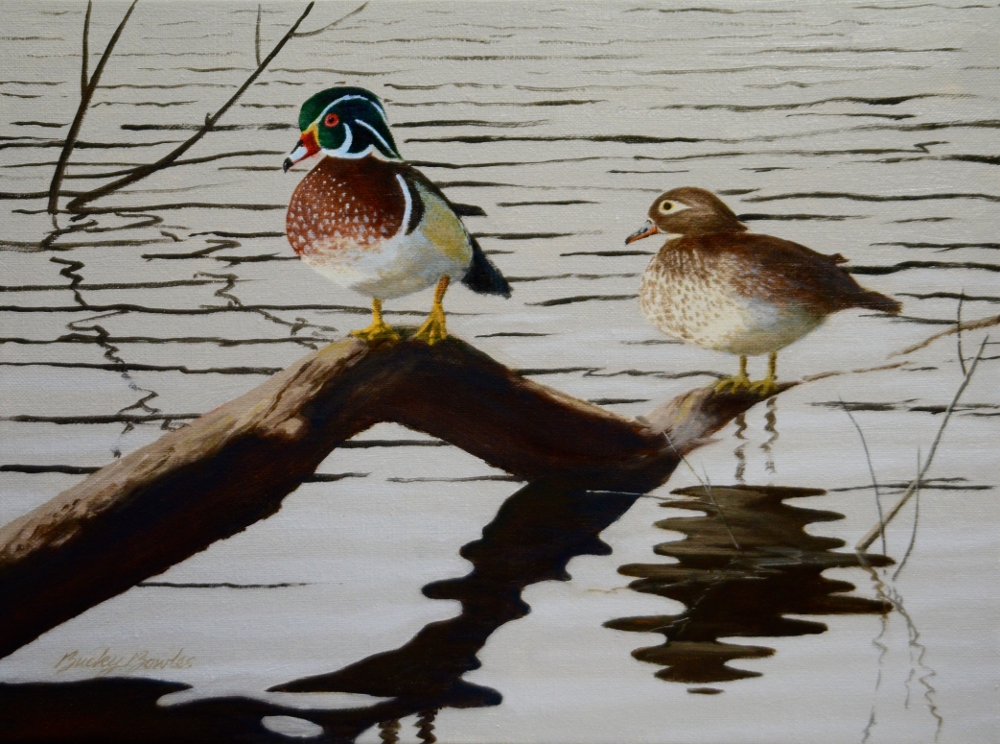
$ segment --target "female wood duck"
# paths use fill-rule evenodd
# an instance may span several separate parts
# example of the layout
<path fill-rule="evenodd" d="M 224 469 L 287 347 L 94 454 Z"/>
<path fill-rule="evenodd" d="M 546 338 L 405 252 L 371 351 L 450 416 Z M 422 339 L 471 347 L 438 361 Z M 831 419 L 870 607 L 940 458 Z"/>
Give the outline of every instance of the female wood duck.
<path fill-rule="evenodd" d="M 510 286 L 464 227 L 450 202 L 434 184 L 399 156 L 382 103 L 374 94 L 361 88 L 339 87 L 322 91 L 305 101 L 298 116 L 301 138 L 282 166 L 286 172 L 296 163 L 321 151 L 325 156 L 298 185 L 291 198 L 286 217 L 286 234 L 293 249 L 309 266 L 344 287 L 372 297 L 373 324 L 350 335 L 369 340 L 399 338 L 381 317 L 382 300 L 405 296 L 437 283 L 432 311 L 415 336 L 433 345 L 447 336 L 442 301 L 452 275 L 477 292 L 510 297 Z"/>
<path fill-rule="evenodd" d="M 847 261 L 842 255 L 823 255 L 796 243 L 765 235 L 750 234 L 734 213 L 714 194 L 700 188 L 684 187 L 665 192 L 655 200 L 648 213 L 650 222 L 625 240 L 626 244 L 660 232 L 670 237 L 650 263 L 640 282 L 640 309 L 649 322 L 664 333 L 690 343 L 740 355 L 740 372 L 719 382 L 717 390 L 749 391 L 760 396 L 774 392 L 777 351 L 802 337 L 822 323 L 829 314 L 849 308 L 864 308 L 897 315 L 902 306 L 896 300 L 863 288 L 837 265 Z M 747 376 L 747 356 L 769 353 L 768 377 L 752 384 Z"/>

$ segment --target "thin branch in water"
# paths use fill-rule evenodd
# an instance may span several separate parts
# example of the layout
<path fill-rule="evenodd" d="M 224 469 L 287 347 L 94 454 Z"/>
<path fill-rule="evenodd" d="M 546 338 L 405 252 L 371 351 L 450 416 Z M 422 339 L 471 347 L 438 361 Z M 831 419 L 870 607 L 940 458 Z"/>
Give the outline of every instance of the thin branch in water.
<path fill-rule="evenodd" d="M 804 376 L 800 382 L 811 382 L 837 376 L 853 374 L 859 374 L 897 369 L 905 366 L 911 362 L 908 361 L 904 362 L 897 362 L 865 368 L 843 371 L 831 371 Z"/>
<path fill-rule="evenodd" d="M 138 1 L 134 0 L 111 37 L 91 77 L 87 79 L 89 47 L 90 5 L 85 16 L 81 84 L 81 98 L 76 114 L 65 139 L 49 188 L 47 212 L 54 216 L 58 211 L 58 201 L 65 170 L 76 143 L 84 118 L 108 60 L 124 29 Z"/>
<path fill-rule="evenodd" d="M 935 341 L 943 337 L 964 331 L 972 330 L 1000 325 L 1000 315 L 996 315 L 973 321 L 965 322 L 933 335 L 921 342 L 891 354 L 889 358 L 908 354 L 926 347 Z"/>
<path fill-rule="evenodd" d="M 367 1 L 346 15 L 329 24 L 318 29 L 306 32 L 300 32 L 293 35 L 300 38 L 313 36 L 317 35 L 325 31 L 338 25 L 349 18 L 363 11 L 369 3 Z"/>
<path fill-rule="evenodd" d="M 882 538 L 882 547 L 883 555 L 887 555 L 887 550 L 885 530 L 885 520 L 881 501 L 879 488 L 866 439 L 861 428 L 841 397 L 840 401 L 843 409 L 850 419 L 858 433 L 862 444 L 874 488 L 875 498 L 878 513 L 880 530 Z"/>
<path fill-rule="evenodd" d="M 944 431 L 961 396 L 971 380 L 989 340 L 989 334 L 983 340 L 976 355 L 954 397 L 946 410 L 940 427 L 930 449 L 927 460 L 919 474 L 917 481 L 911 482 L 900 498 L 886 516 L 884 523 L 875 525 L 855 546 L 856 551 L 865 551 L 880 534 L 884 534 L 885 526 L 893 519 L 912 496 L 920 481 L 926 480 L 925 476 L 931 465 L 938 446 L 942 438 Z"/>
<path fill-rule="evenodd" d="M 892 576 L 892 581 L 896 580 L 910 556 L 914 547 L 917 533 L 919 518 L 919 505 L 921 474 L 921 464 L 920 451 L 918 447 L 917 457 L 916 482 L 915 493 L 915 506 L 914 519 L 910 542 L 902 560 Z"/>
<path fill-rule="evenodd" d="M 123 188 L 165 168 L 173 166 L 177 160 L 212 129 L 218 121 L 256 80 L 287 43 L 293 38 L 302 34 L 295 34 L 299 26 L 309 14 L 315 5 L 315 1 L 308 4 L 300 16 L 230 99 L 213 114 L 206 116 L 204 123 L 190 138 L 159 160 L 136 168 L 130 174 L 110 183 L 76 197 L 66 207 L 71 211 L 82 212 L 85 204 Z M 336 25 L 363 9 L 365 4 L 330 24 L 325 29 Z"/>
<path fill-rule="evenodd" d="M 967 374 L 966 366 L 962 348 L 962 330 L 961 313 L 964 300 L 964 287 L 959 298 L 957 310 L 956 328 L 957 338 L 957 353 L 963 375 Z"/>
<path fill-rule="evenodd" d="M 262 9 L 260 4 L 258 4 L 256 20 L 255 37 L 255 60 L 257 65 L 261 66 L 261 27 Z"/>

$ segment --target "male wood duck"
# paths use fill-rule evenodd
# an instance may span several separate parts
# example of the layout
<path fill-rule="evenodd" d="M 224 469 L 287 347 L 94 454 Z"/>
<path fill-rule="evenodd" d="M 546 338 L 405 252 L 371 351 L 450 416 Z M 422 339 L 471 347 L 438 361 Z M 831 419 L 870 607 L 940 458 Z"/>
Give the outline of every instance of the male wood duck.
<path fill-rule="evenodd" d="M 748 391 L 762 396 L 774 392 L 777 351 L 809 333 L 834 312 L 851 308 L 864 308 L 896 315 L 902 307 L 898 301 L 859 286 L 850 275 L 837 266 L 847 261 L 841 254 L 823 255 L 796 243 L 766 235 L 751 234 L 732 211 L 713 194 L 700 188 L 684 187 L 665 192 L 652 203 L 647 224 L 625 240 L 626 244 L 660 232 L 670 237 L 650 263 L 640 281 L 640 308 L 647 321 L 666 334 L 695 345 L 740 355 L 740 372 L 719 382 L 716 390 Z M 766 379 L 751 383 L 747 376 L 747 356 L 770 354 Z"/>
<path fill-rule="evenodd" d="M 315 94 L 302 105 L 299 117 L 300 139 L 282 166 L 286 172 L 296 163 L 321 151 L 325 156 L 296 187 L 286 214 L 286 234 L 293 249 L 310 267 L 344 287 L 372 297 L 373 324 L 350 334 L 369 341 L 399 338 L 381 316 L 382 301 L 407 295 L 437 284 L 430 315 L 415 336 L 433 345 L 447 336 L 442 300 L 453 275 L 476 292 L 510 297 L 510 286 L 465 228 L 447 197 L 420 172 L 400 158 L 381 100 L 370 91 L 353 87 L 336 87 Z"/>

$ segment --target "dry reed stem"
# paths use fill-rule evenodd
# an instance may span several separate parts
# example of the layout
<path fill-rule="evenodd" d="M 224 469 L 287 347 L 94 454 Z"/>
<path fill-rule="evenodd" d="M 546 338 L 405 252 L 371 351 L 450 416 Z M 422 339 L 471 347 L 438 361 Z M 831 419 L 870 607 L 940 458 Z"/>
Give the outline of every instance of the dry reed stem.
<path fill-rule="evenodd" d="M 951 402 L 945 412 L 944 418 L 933 442 L 926 461 L 917 478 L 911 482 L 900 498 L 886 516 L 883 522 L 872 527 L 858 543 L 854 548 L 858 551 L 866 551 L 880 534 L 884 534 L 885 526 L 888 525 L 912 496 L 929 469 L 948 422 L 961 396 L 971 380 L 989 339 L 988 334 L 984 339 L 968 371 Z"/>

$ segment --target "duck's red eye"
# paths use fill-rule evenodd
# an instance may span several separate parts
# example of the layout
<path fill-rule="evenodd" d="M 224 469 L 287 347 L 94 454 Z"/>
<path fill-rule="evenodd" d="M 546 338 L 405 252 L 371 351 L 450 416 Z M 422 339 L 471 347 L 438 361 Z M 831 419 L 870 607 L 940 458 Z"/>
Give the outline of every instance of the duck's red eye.
<path fill-rule="evenodd" d="M 325 126 L 330 128 L 334 127 L 338 125 L 340 121 L 339 116 L 335 113 L 330 113 L 325 116 L 324 121 Z"/>

